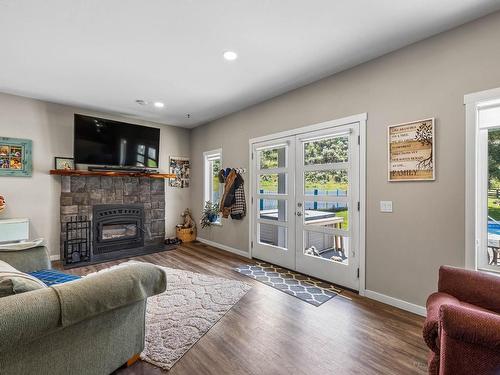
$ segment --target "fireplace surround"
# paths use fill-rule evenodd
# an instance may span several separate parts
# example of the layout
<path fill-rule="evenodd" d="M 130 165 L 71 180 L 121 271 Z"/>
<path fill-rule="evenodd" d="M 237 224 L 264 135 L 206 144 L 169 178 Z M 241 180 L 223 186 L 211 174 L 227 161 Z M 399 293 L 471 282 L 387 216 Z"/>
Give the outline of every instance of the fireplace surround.
<path fill-rule="evenodd" d="M 66 237 L 66 223 L 76 216 L 87 216 L 92 222 L 92 241 L 91 262 L 97 262 L 165 250 L 165 180 L 146 177 L 88 176 L 61 176 L 60 214 L 61 228 L 61 259 L 64 259 L 64 241 Z"/>

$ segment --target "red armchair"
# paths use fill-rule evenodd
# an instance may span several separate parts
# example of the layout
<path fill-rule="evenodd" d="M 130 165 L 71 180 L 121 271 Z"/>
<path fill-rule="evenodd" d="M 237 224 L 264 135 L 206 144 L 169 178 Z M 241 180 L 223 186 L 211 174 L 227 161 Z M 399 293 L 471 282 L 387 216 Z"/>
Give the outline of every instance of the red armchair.
<path fill-rule="evenodd" d="M 431 294 L 427 301 L 427 316 L 423 330 L 424 339 L 429 348 L 428 368 L 430 375 L 500 375 L 500 277 L 493 275 L 446 266 L 442 266 L 439 271 L 438 292 Z"/>

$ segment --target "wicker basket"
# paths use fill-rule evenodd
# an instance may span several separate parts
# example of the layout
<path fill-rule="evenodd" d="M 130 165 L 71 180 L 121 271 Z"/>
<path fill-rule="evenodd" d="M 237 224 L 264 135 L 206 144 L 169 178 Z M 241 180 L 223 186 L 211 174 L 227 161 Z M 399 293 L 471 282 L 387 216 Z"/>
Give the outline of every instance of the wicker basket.
<path fill-rule="evenodd" d="M 183 242 L 191 242 L 195 240 L 196 238 L 196 228 L 187 228 L 177 227 L 176 230 L 176 234 L 177 238 L 181 240 Z"/>

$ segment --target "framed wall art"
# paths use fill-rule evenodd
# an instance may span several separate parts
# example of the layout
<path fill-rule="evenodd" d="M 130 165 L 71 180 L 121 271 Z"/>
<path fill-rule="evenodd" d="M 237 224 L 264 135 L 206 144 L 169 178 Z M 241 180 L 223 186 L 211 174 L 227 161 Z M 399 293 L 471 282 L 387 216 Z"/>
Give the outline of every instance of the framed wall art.
<path fill-rule="evenodd" d="M 389 126 L 388 129 L 388 181 L 431 181 L 435 180 L 435 118 L 431 118 L 422 120 Z"/>
<path fill-rule="evenodd" d="M 0 137 L 0 176 L 28 177 L 32 175 L 32 140 L 14 138 Z"/>
<path fill-rule="evenodd" d="M 59 157 L 55 157 L 55 169 L 58 170 L 74 170 L 75 168 L 74 160 L 73 158 Z"/>
<path fill-rule="evenodd" d="M 169 185 L 172 187 L 184 188 L 188 188 L 190 183 L 190 162 L 189 158 L 181 157 L 177 157 L 171 156 L 169 162 L 170 172 L 176 175 L 176 179 L 169 179 Z"/>

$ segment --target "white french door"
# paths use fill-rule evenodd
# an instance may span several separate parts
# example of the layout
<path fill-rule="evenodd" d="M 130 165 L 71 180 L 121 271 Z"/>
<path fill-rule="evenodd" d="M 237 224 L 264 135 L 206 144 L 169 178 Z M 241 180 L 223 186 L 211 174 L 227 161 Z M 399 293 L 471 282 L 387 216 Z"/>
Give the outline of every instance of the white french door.
<path fill-rule="evenodd" d="M 357 252 L 359 248 L 360 216 L 359 211 L 360 191 L 359 187 L 360 171 L 359 123 L 348 124 L 255 143 L 252 146 L 253 169 L 252 206 L 253 223 L 252 227 L 252 256 L 265 261 L 353 289 L 359 290 L 359 257 Z"/>

